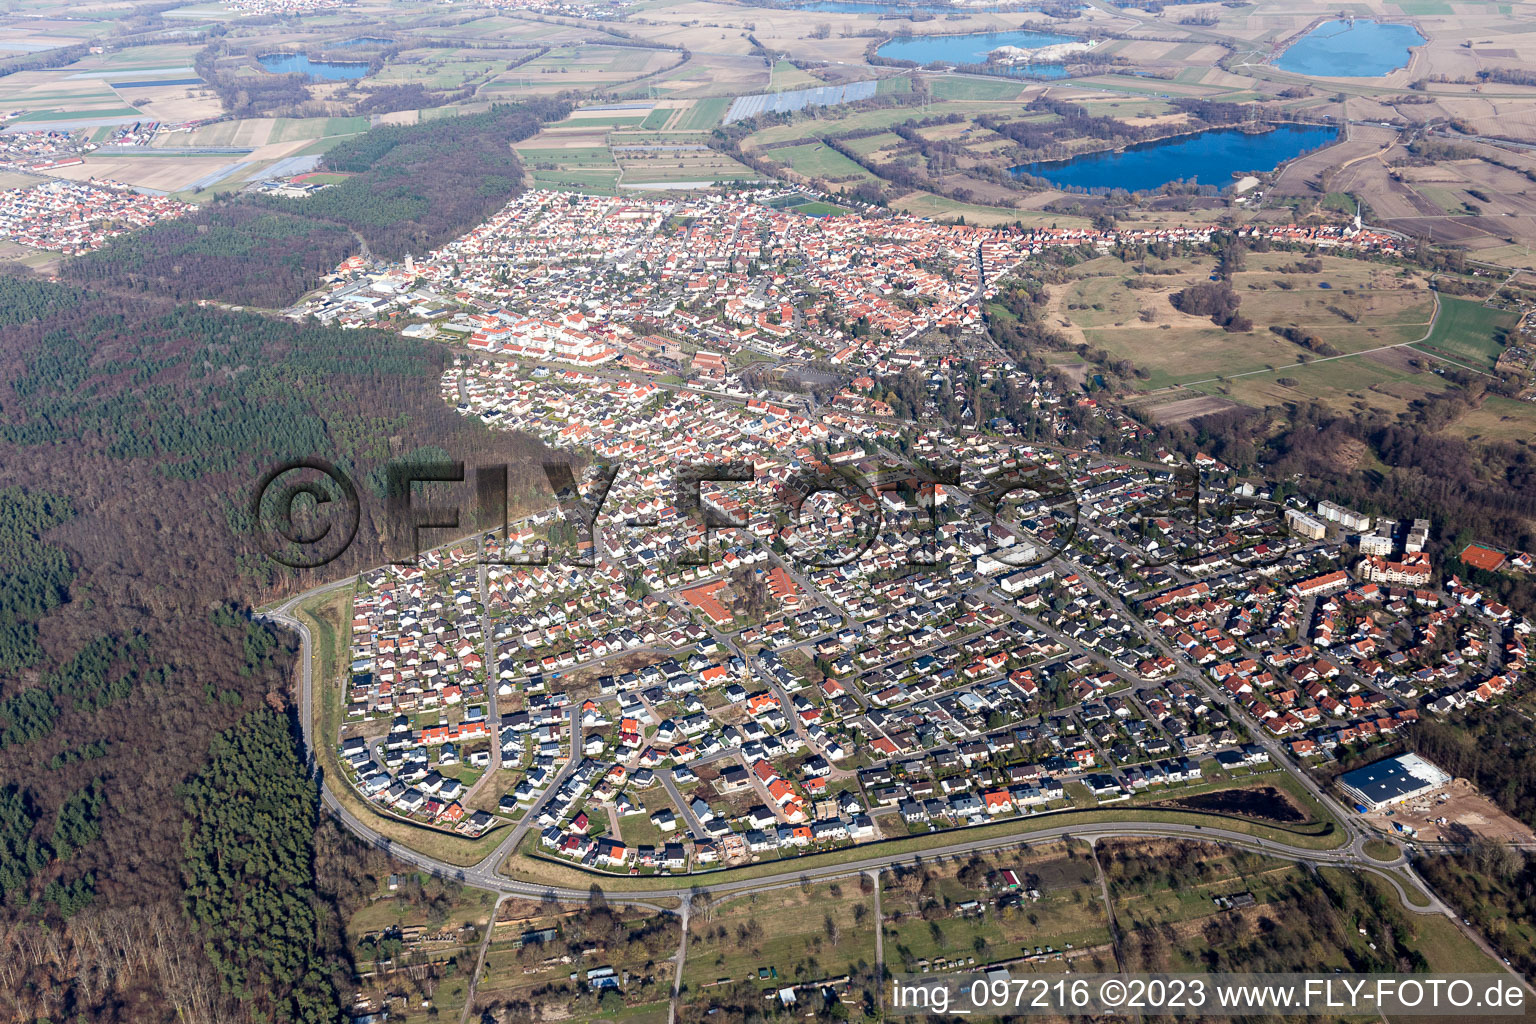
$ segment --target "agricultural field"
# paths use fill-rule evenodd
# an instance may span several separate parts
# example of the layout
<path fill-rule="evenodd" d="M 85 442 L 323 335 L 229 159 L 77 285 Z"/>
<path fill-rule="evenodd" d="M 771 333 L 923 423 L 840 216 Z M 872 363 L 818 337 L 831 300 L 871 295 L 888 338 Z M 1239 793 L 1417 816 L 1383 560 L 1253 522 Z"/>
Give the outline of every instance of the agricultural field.
<path fill-rule="evenodd" d="M 731 105 L 732 100 L 727 97 L 712 98 L 695 100 L 676 126 L 685 130 L 707 130 L 717 125 Z"/>
<path fill-rule="evenodd" d="M 555 47 L 542 56 L 509 71 L 487 91 L 523 91 L 537 93 L 557 92 L 571 89 L 584 90 L 603 90 L 658 71 L 676 62 L 679 55 L 670 51 L 597 45 Z"/>
<path fill-rule="evenodd" d="M 1087 844 L 1071 841 L 962 857 L 886 874 L 882 887 L 882 912 L 887 969 L 894 971 L 942 970 L 950 963 L 1010 963 L 1011 969 L 1058 971 L 1084 957 L 1075 969 L 1093 971 L 1095 959 L 1112 964 L 1109 930 L 1093 861 Z M 1000 873 L 1005 869 L 1014 871 L 1023 884 L 1018 892 L 1006 887 Z M 1047 946 L 1054 950 L 1035 959 L 1034 949 Z"/>
<path fill-rule="evenodd" d="M 787 166 L 799 174 L 809 177 L 831 180 L 847 178 L 867 180 L 873 177 L 852 160 L 823 143 L 810 142 L 799 145 L 772 150 L 770 155 L 772 159 Z"/>
<path fill-rule="evenodd" d="M 119 121 L 126 115 L 130 121 L 136 119 L 140 113 L 100 78 L 76 79 L 67 74 L 53 71 L 17 72 L 0 79 L 0 108 L 24 111 L 15 120 L 19 124 L 64 123 L 75 121 Z"/>
<path fill-rule="evenodd" d="M 782 91 L 820 86 L 825 84 L 821 79 L 799 68 L 789 60 L 777 60 L 771 70 L 769 83 L 766 91 Z"/>
<path fill-rule="evenodd" d="M 582 37 L 582 33 L 559 25 L 523 19 L 507 15 L 490 15 L 455 24 L 448 28 L 428 31 L 428 35 L 442 38 L 471 39 L 484 42 L 488 45 L 506 45 L 510 40 L 520 44 L 546 45 L 555 42 L 563 42 Z"/>
<path fill-rule="evenodd" d="M 981 100 L 986 101 L 1017 99 L 1025 87 L 1020 83 L 1004 80 L 991 81 L 974 78 L 942 78 L 933 82 L 931 88 L 932 94 L 936 100 Z"/>
<path fill-rule="evenodd" d="M 473 48 L 445 49 L 435 48 L 403 51 L 397 60 L 389 62 L 375 75 L 367 79 L 371 86 L 419 84 L 431 89 L 451 91 L 506 80 L 515 80 L 518 68 L 508 69 L 508 65 L 521 61 L 535 52 L 531 47 L 517 48 Z"/>
<path fill-rule="evenodd" d="M 1503 349 L 1501 338 L 1515 326 L 1518 318 L 1511 313 L 1487 308 L 1479 300 L 1445 297 L 1441 301 L 1441 312 L 1429 337 L 1415 347 L 1447 358 L 1471 368 L 1484 371 L 1491 370 Z"/>
<path fill-rule="evenodd" d="M 707 148 L 670 151 L 624 151 L 618 158 L 623 171 L 623 182 L 626 186 L 647 183 L 674 183 L 759 180 L 760 175 L 750 168 Z"/>
<path fill-rule="evenodd" d="M 619 177 L 619 167 L 606 143 L 606 132 L 599 130 L 548 130 L 519 144 L 515 148 L 531 180 L 541 187 L 566 188 L 577 191 L 613 194 Z"/>
<path fill-rule="evenodd" d="M 1289 370 L 1314 357 L 1356 353 L 1411 343 L 1427 334 L 1434 303 L 1423 277 L 1412 272 L 1344 257 L 1301 258 L 1293 252 L 1246 253 L 1242 267 L 1229 276 L 1242 313 L 1254 323 L 1253 331 L 1230 333 L 1213 325 L 1208 318 L 1183 313 L 1172 305 L 1174 293 L 1216 279 L 1221 269 L 1213 256 L 1143 261 L 1131 274 L 1117 257 L 1101 257 L 1074 268 L 1074 282 L 1052 293 L 1050 316 L 1064 334 L 1126 360 L 1146 372 L 1145 386 L 1151 389 L 1266 370 Z M 1311 352 L 1275 330 L 1302 331 L 1322 344 Z"/>
<path fill-rule="evenodd" d="M 766 91 L 768 87 L 768 68 L 764 59 L 756 56 L 712 52 L 705 54 L 693 53 L 686 62 L 647 77 L 638 85 L 658 95 L 681 99 L 696 98 L 723 98 L 727 101 L 721 109 L 722 114 L 735 96 Z"/>
<path fill-rule="evenodd" d="M 683 977 L 688 990 L 707 1000 L 709 986 L 740 981 L 758 983 L 760 971 L 767 971 L 780 983 L 772 987 L 841 975 L 860 963 L 874 963 L 873 895 L 852 878 L 838 882 L 797 886 L 730 898 L 691 918 L 688 954 Z"/>

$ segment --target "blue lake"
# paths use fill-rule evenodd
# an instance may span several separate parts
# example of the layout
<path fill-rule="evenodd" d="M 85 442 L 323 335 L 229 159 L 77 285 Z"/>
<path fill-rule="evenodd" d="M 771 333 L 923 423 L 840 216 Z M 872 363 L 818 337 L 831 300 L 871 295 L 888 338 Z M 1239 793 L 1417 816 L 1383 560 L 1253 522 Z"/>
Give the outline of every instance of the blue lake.
<path fill-rule="evenodd" d="M 1057 186 L 1099 189 L 1152 190 L 1179 179 L 1194 179 L 1200 184 L 1224 188 L 1233 183 L 1233 174 L 1250 171 L 1268 171 L 1299 155 L 1337 140 L 1338 128 L 1306 125 L 1279 125 L 1270 131 L 1255 135 L 1235 128 L 1217 129 L 1130 146 L 1120 151 L 1096 152 L 1061 161 L 1030 163 L 1011 170 L 1046 179 Z"/>
<path fill-rule="evenodd" d="M 395 40 L 382 37 L 372 37 L 362 36 L 348 39 L 337 43 L 327 44 L 326 49 L 336 49 L 368 46 L 370 47 L 391 45 Z"/>
<path fill-rule="evenodd" d="M 1379 77 L 1406 66 L 1411 58 L 1410 47 L 1425 44 L 1425 38 L 1411 25 L 1362 21 L 1331 20 L 1323 23 L 1285 50 L 1273 63 L 1279 70 L 1316 77 Z"/>
<path fill-rule="evenodd" d="M 335 62 L 313 61 L 305 54 L 273 53 L 259 56 L 257 60 L 261 67 L 270 73 L 301 73 L 328 80 L 361 79 L 367 74 L 369 66 L 366 62 Z"/>
<path fill-rule="evenodd" d="M 877 51 L 879 56 L 891 59 L 908 60 L 923 65 L 936 61 L 958 65 L 984 63 L 992 51 L 1004 45 L 1030 49 L 1077 41 L 1077 37 L 1020 30 L 1003 32 L 957 35 L 934 35 L 892 40 L 880 46 Z M 1061 64 L 1035 64 L 1008 67 L 1007 74 L 1023 77 L 1065 77 L 1066 71 Z"/>

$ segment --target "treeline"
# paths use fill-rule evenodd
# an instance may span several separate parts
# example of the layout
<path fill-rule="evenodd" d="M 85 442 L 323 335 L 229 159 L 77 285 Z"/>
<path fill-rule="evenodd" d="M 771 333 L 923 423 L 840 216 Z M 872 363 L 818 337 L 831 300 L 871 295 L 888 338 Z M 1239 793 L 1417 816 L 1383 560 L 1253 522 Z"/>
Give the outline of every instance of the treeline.
<path fill-rule="evenodd" d="M 1154 129 L 1130 125 L 1111 117 L 1095 115 L 1079 104 L 1043 96 L 1023 105 L 1024 113 L 1052 115 L 1046 120 L 1013 120 L 1006 116 L 987 114 L 975 118 L 978 126 L 996 133 L 1017 143 L 1025 160 L 1045 160 L 1069 155 L 1069 145 L 1077 140 L 1090 139 L 1117 147 L 1154 138 Z"/>
<path fill-rule="evenodd" d="M 89 55 L 92 43 L 83 42 L 66 46 L 30 53 L 16 55 L 0 60 L 0 77 L 22 72 L 62 68 L 74 63 Z"/>
<path fill-rule="evenodd" d="M 193 214 L 116 238 L 102 249 L 66 262 L 60 273 L 71 281 L 138 294 L 147 292 L 185 301 L 202 298 L 277 309 L 295 300 L 356 250 L 358 235 L 381 257 L 398 258 L 409 252 L 424 253 L 480 223 L 517 193 L 523 182 L 522 166 L 509 144 L 537 133 L 544 121 L 562 119 L 571 109 L 567 100 L 536 99 L 526 103 L 496 106 L 486 113 L 407 126 L 379 126 L 343 143 L 327 153 L 322 167 L 351 174 L 347 180 L 301 200 L 248 196 L 218 199 Z"/>
<path fill-rule="evenodd" d="M 1170 304 L 1176 309 L 1188 315 L 1209 317 L 1213 323 L 1229 332 L 1241 332 L 1252 331 L 1253 322 L 1239 312 L 1240 298 L 1226 280 L 1212 282 L 1200 282 L 1173 293 L 1169 297 Z"/>
<path fill-rule="evenodd" d="M 545 492 L 542 445 L 459 416 L 437 395 L 446 350 L 379 331 L 342 331 L 173 302 L 139 292 L 103 293 L 0 274 L 0 458 L 8 483 L 0 495 L 0 596 L 11 622 L 26 625 L 25 667 L 0 666 L 0 779 L 16 788 L 3 793 L 8 894 L 0 907 L 0 1020 L 90 1020 L 99 1024 L 219 1024 L 245 1016 L 231 1010 L 201 940 L 187 942 L 192 920 L 183 906 L 182 837 L 190 818 L 178 789 L 204 769 L 212 739 L 259 706 L 284 707 L 291 688 L 294 640 L 251 620 L 245 604 L 313 585 L 317 574 L 285 569 L 265 557 L 244 517 L 256 478 L 278 458 L 318 454 L 352 473 L 364 502 L 357 541 L 330 571 L 340 576 L 384 561 L 385 509 L 365 483 L 389 459 L 434 444 L 471 465 L 508 464 L 514 508 Z M 322 861 L 328 904 L 353 903 L 367 883 L 345 880 L 347 866 L 377 859 L 350 849 Z M 327 964 L 345 964 L 334 915 L 319 908 Z M 256 957 L 252 972 L 295 962 L 274 951 Z M 227 937 L 208 937 L 235 961 Z M 198 822 L 207 835 L 223 834 L 216 822 Z"/>
<path fill-rule="evenodd" d="M 1467 123 L 1452 121 L 1451 129 L 1465 135 L 1468 145 L 1441 139 L 1423 138 L 1409 144 L 1407 148 L 1416 166 L 1425 166 L 1441 161 L 1461 159 L 1475 159 L 1520 175 L 1532 181 L 1536 181 L 1536 170 L 1502 159 L 1497 148 L 1487 143 L 1489 138 L 1508 138 L 1487 132 L 1477 133 Z M 1458 250 L 1436 250 L 1441 260 L 1465 263 L 1465 251 Z M 1431 266 L 1426 244 L 1419 247 L 1426 251 L 1415 254 L 1419 261 Z"/>
<path fill-rule="evenodd" d="M 1477 70 L 1476 74 L 1479 81 L 1513 85 L 1528 86 L 1536 85 L 1536 71 L 1524 68 L 1497 67 Z"/>
<path fill-rule="evenodd" d="M 188 823 L 182 843 L 186 910 L 222 983 L 222 993 L 233 1012 L 237 1003 L 252 1019 L 333 1024 L 339 1014 L 338 994 L 330 976 L 332 966 L 322 956 L 312 868 L 317 799 L 285 720 L 264 706 L 214 738 L 205 767 L 181 789 L 183 812 Z"/>
<path fill-rule="evenodd" d="M 328 150 L 321 165 L 328 170 L 351 173 L 355 176 L 303 200 L 273 202 L 301 203 L 304 216 L 334 221 L 360 232 L 378 255 L 397 259 L 409 252 L 422 253 L 477 225 L 507 202 L 521 185 L 524 172 L 510 144 L 537 134 L 544 122 L 563 119 L 572 109 L 568 100 L 537 98 L 522 103 L 496 106 L 486 113 L 434 120 L 415 125 L 381 125 Z"/>
<path fill-rule="evenodd" d="M 117 237 L 106 247 L 66 262 L 60 271 L 65 278 L 84 284 L 159 294 L 184 302 L 204 298 L 279 309 L 307 291 L 356 249 L 356 240 L 346 227 L 279 208 L 264 208 L 249 198 L 218 200 L 186 217 L 159 222 L 145 229 Z"/>
<path fill-rule="evenodd" d="M 1270 331 L 1320 357 L 1330 357 L 1340 355 L 1340 351 L 1315 334 L 1303 328 L 1298 327 L 1271 325 Z"/>

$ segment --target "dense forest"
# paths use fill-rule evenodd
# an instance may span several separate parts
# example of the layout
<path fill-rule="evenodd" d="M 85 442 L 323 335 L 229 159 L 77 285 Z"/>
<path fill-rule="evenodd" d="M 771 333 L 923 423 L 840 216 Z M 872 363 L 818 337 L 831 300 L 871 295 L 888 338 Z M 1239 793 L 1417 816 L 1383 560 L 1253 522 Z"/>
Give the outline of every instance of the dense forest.
<path fill-rule="evenodd" d="M 261 208 L 249 199 L 218 200 L 186 217 L 167 221 L 115 238 L 109 246 L 66 263 L 62 273 L 72 281 L 135 291 L 147 291 L 186 301 L 207 298 L 278 309 L 295 300 L 357 249 L 356 239 L 344 226 L 282 210 Z"/>
<path fill-rule="evenodd" d="M 537 99 L 522 103 L 495 106 L 487 113 L 404 126 L 380 126 L 341 144 L 326 154 L 323 167 L 350 175 L 345 181 L 301 200 L 242 195 L 219 198 L 192 215 L 118 237 L 102 249 L 65 263 L 61 274 L 68 280 L 108 290 L 161 295 L 180 300 L 207 299 L 270 308 L 287 306 L 360 248 L 360 239 L 377 256 L 396 260 L 409 252 L 424 253 L 480 223 L 517 193 L 523 182 L 522 166 L 509 144 L 536 133 L 544 121 L 562 119 L 570 108 L 566 101 Z"/>
<path fill-rule="evenodd" d="M 269 1020 L 326 1019 L 332 967 L 343 963 L 336 914 L 366 886 L 346 873 L 372 860 L 294 845 L 313 820 L 313 793 L 293 780 L 272 788 L 270 839 L 293 864 L 313 860 L 321 876 L 262 895 L 287 906 L 313 902 L 317 937 L 308 947 L 287 934 L 282 948 L 250 949 L 209 927 L 208 900 L 259 898 L 248 883 L 239 897 L 216 889 L 239 878 L 227 862 L 211 875 L 199 865 L 209 843 L 251 828 L 231 791 L 242 775 L 208 768 L 211 750 L 222 766 L 259 738 L 271 759 L 250 764 L 248 777 L 284 778 L 295 760 L 285 714 L 295 650 L 290 640 L 250 620 L 247 606 L 318 582 L 315 574 L 281 568 L 262 555 L 243 513 L 256 477 L 279 457 L 318 454 L 352 473 L 364 500 L 358 541 L 329 572 L 340 574 L 384 561 L 384 504 L 369 483 L 388 459 L 434 445 L 471 464 L 507 462 L 514 504 L 541 488 L 543 448 L 531 440 L 488 430 L 455 414 L 437 395 L 445 350 L 380 332 L 345 332 L 138 295 L 97 292 L 0 274 L 0 460 L 8 478 L 0 498 L 0 791 L 0 1019 L 215 1023 L 256 1017 L 228 1012 L 223 982 L 235 986 L 232 964 L 244 956 L 241 1007 L 270 1009 Z M 268 723 L 251 716 L 263 707 L 278 709 Z M 272 908 L 253 902 L 244 911 L 259 917 Z M 194 900 L 188 879 L 203 879 Z"/>
<path fill-rule="evenodd" d="M 37 641 L 36 621 L 65 598 L 72 575 L 65 551 L 42 540 L 42 533 L 73 516 L 67 501 L 45 493 L 27 493 L 15 486 L 0 490 L 0 549 L 7 553 L 8 568 L 5 588 L 0 588 L 0 672 L 12 672 L 38 663 L 43 653 Z"/>
<path fill-rule="evenodd" d="M 268 707 L 260 707 L 213 740 L 207 765 L 180 790 L 187 823 L 182 842 L 186 883 L 184 902 L 221 981 L 225 998 L 258 1002 L 243 1009 L 256 1019 L 320 1023 L 336 1018 L 337 994 L 320 951 L 319 925 L 312 867 L 316 812 L 315 790 L 293 745 L 285 720 Z"/>
<path fill-rule="evenodd" d="M 1456 777 L 1472 780 L 1483 791 L 1529 825 L 1536 828 L 1536 740 L 1525 717 L 1511 710 L 1482 711 L 1450 720 L 1427 719 L 1407 735 L 1412 749 Z"/>
<path fill-rule="evenodd" d="M 396 260 L 409 252 L 422 253 L 447 241 L 486 219 L 516 193 L 522 182 L 522 167 L 510 144 L 537 134 L 544 122 L 560 120 L 570 112 L 569 101 L 537 98 L 514 105 L 497 105 L 484 114 L 438 119 L 415 125 L 381 125 L 326 152 L 322 167 L 354 176 L 307 199 L 270 202 L 301 205 L 303 215 L 339 223 L 358 231 L 377 255 Z"/>

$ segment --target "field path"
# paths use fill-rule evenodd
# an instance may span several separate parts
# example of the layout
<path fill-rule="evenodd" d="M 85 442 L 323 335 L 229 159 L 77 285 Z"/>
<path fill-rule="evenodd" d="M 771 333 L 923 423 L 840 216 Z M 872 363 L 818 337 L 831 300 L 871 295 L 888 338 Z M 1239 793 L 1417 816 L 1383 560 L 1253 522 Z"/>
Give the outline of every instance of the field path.
<path fill-rule="evenodd" d="M 1183 390 L 1197 385 L 1224 381 L 1242 377 L 1282 372 L 1304 366 L 1309 367 L 1336 360 L 1356 358 L 1365 355 L 1418 345 L 1426 341 L 1432 335 L 1441 311 L 1441 305 L 1438 291 L 1431 289 L 1434 307 L 1424 335 L 1418 339 L 1332 356 L 1316 358 L 1304 363 L 1289 364 L 1285 366 L 1246 371 L 1181 383 L 1147 392 L 1151 395 Z M 1483 371 L 1434 352 L 1422 349 L 1414 349 L 1418 354 L 1485 376 L 1493 376 Z"/>
<path fill-rule="evenodd" d="M 464 1005 L 459 1024 L 467 1024 L 474 1005 L 478 981 L 483 973 L 489 945 L 493 935 L 500 908 L 503 902 L 509 898 L 509 894 L 503 893 L 498 896 L 493 905 L 480 946 L 473 971 L 470 977 Z"/>

